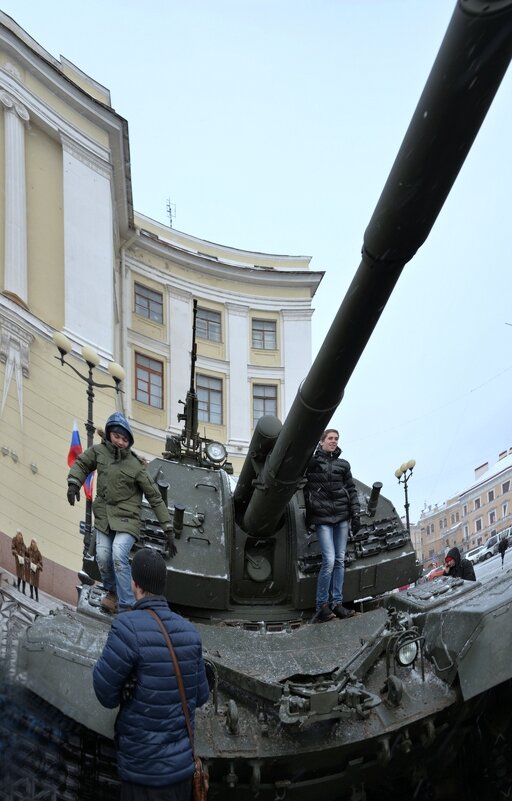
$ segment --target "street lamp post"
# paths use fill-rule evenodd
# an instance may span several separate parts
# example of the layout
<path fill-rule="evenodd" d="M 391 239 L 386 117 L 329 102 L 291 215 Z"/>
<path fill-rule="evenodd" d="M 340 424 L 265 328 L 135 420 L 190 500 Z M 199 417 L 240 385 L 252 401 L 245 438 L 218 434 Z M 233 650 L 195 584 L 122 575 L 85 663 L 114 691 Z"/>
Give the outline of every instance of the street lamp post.
<path fill-rule="evenodd" d="M 93 418 L 94 388 L 100 388 L 115 389 L 116 393 L 122 392 L 120 385 L 125 376 L 125 372 L 122 366 L 115 362 L 109 362 L 107 369 L 115 382 L 111 384 L 99 383 L 93 379 L 93 369 L 99 365 L 100 358 L 97 352 L 90 346 L 84 346 L 81 351 L 82 356 L 88 367 L 88 374 L 84 375 L 77 368 L 64 358 L 72 349 L 72 342 L 61 332 L 54 332 L 53 339 L 60 355 L 55 357 L 60 360 L 61 365 L 67 365 L 87 386 L 87 420 L 85 424 L 87 435 L 87 448 L 92 447 L 95 429 Z M 86 497 L 85 514 L 84 540 L 85 552 L 89 547 L 92 529 L 92 499 Z"/>
<path fill-rule="evenodd" d="M 407 463 L 403 463 L 395 472 L 399 484 L 404 484 L 405 502 L 405 507 L 406 525 L 408 533 L 410 534 L 409 506 L 408 493 L 408 482 L 412 475 L 412 473 L 416 463 L 414 459 L 410 459 Z"/>

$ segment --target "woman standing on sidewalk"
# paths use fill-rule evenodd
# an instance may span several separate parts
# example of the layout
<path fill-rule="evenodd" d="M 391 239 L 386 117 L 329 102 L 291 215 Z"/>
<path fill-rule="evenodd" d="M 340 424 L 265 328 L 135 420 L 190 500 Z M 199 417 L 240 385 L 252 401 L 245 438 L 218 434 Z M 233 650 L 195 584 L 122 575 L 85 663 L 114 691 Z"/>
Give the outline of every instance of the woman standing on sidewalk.
<path fill-rule="evenodd" d="M 25 561 L 27 550 L 26 546 L 24 542 L 23 535 L 20 529 L 18 529 L 16 534 L 12 539 L 12 554 L 15 560 L 15 569 L 17 581 L 17 589 L 20 590 L 20 584 L 22 584 L 22 591 L 25 595 L 26 580 L 25 567 Z"/>
<path fill-rule="evenodd" d="M 30 597 L 33 598 L 35 593 L 35 599 L 37 603 L 39 600 L 38 594 L 39 582 L 39 575 L 43 568 L 43 563 L 42 556 L 38 548 L 37 543 L 33 538 L 27 551 L 28 562 L 27 572 L 27 576 L 30 586 Z"/>

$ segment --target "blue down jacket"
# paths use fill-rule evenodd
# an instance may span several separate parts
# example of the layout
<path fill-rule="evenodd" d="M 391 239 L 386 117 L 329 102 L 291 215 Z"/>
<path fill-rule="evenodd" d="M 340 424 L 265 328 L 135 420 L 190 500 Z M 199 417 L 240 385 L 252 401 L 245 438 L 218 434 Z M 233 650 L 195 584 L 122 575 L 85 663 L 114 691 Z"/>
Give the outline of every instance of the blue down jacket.
<path fill-rule="evenodd" d="M 149 596 L 137 602 L 132 611 L 121 613 L 115 617 L 102 654 L 93 671 L 94 690 L 100 703 L 107 708 L 121 707 L 116 720 L 115 733 L 119 777 L 123 780 L 149 786 L 160 786 L 178 783 L 190 777 L 194 771 L 192 753 L 173 665 L 163 634 L 157 623 L 145 609 L 152 608 L 162 620 L 168 631 L 181 669 L 192 725 L 196 708 L 206 703 L 209 693 L 202 653 L 200 636 L 193 624 L 171 611 L 164 596 Z M 131 700 L 122 701 L 123 688 L 128 678 L 134 678 L 135 686 Z"/>

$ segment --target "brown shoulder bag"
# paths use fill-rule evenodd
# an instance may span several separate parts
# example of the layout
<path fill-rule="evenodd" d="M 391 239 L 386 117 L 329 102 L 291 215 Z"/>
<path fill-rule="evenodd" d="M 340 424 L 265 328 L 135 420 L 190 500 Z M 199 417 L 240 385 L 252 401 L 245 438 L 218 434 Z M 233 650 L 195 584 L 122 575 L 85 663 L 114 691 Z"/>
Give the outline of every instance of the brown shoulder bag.
<path fill-rule="evenodd" d="M 165 639 L 174 667 L 182 705 L 192 751 L 195 767 L 195 771 L 192 780 L 192 801 L 206 801 L 208 792 L 209 782 L 209 778 L 200 758 L 194 755 L 194 742 L 188 707 L 180 667 L 168 632 L 159 616 L 151 609 L 144 610 L 149 612 L 157 622 L 161 629 Z"/>

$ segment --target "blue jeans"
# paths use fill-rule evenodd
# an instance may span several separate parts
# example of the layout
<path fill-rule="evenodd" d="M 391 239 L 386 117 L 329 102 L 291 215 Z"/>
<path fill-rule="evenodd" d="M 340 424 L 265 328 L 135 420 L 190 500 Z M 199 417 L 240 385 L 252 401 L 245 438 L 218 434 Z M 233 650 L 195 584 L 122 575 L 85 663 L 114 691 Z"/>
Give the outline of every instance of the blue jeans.
<path fill-rule="evenodd" d="M 96 559 L 104 587 L 118 596 L 119 607 L 131 606 L 136 602 L 131 587 L 131 569 L 128 557 L 135 539 L 134 535 L 124 532 L 116 532 L 106 533 L 96 530 Z"/>
<path fill-rule="evenodd" d="M 317 583 L 316 608 L 318 609 L 324 604 L 328 603 L 333 606 L 342 603 L 342 597 L 344 574 L 345 551 L 347 543 L 349 523 L 348 520 L 333 525 L 323 524 L 316 524 L 317 539 L 321 549 L 322 561 Z"/>

